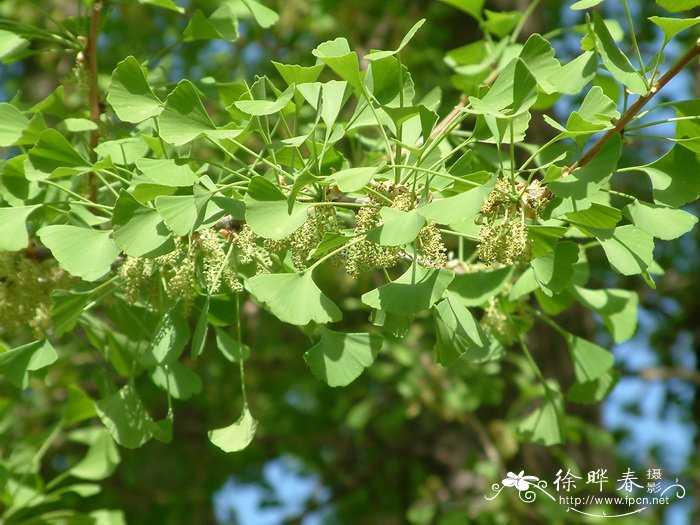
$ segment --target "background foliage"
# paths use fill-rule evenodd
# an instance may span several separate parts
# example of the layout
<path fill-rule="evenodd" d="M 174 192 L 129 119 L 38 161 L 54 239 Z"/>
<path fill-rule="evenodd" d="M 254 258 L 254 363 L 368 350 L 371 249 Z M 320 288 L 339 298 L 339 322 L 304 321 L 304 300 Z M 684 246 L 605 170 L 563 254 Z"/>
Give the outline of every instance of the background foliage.
<path fill-rule="evenodd" d="M 671 68 L 694 43 L 694 19 L 674 2 L 634 2 L 628 19 L 622 2 L 579 2 L 580 11 L 558 2 L 287 2 L 271 10 L 251 0 L 231 2 L 109 1 L 7 1 L 0 6 L 0 53 L 3 57 L 0 146 L 6 148 L 0 184 L 1 313 L 2 519 L 9 523 L 214 523 L 213 495 L 219 491 L 219 521 L 225 521 L 226 496 L 253 485 L 264 503 L 293 523 L 562 523 L 571 518 L 561 506 L 482 498 L 493 483 L 520 469 L 551 479 L 562 466 L 575 472 L 661 465 L 692 489 L 697 483 L 696 454 L 679 463 L 667 462 L 661 449 L 626 456 L 628 437 L 600 426 L 599 404 L 620 377 L 635 376 L 664 385 L 662 409 L 692 422 L 700 415 L 694 368 L 700 346 L 697 319 L 697 133 L 692 66 L 683 70 L 585 166 L 565 175 L 606 130 L 615 130 L 626 109 L 653 87 L 646 79 Z M 613 360 L 608 349 L 634 335 L 639 307 L 653 357 L 646 363 Z M 310 484 L 309 492 L 290 505 L 269 470 L 276 466 Z M 548 182 L 548 192 L 521 182 L 530 178 Z M 634 521 L 659 523 L 663 509 Z M 632 400 L 622 411 L 642 411 L 642 401 Z"/>

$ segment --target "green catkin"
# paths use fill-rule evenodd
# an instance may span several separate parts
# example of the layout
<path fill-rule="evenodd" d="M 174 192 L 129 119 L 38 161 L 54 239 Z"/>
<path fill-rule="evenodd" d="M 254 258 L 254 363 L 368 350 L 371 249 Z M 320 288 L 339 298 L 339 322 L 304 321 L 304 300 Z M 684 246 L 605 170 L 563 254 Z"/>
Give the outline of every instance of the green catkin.
<path fill-rule="evenodd" d="M 367 240 L 361 240 L 348 248 L 344 255 L 346 272 L 355 278 L 361 273 L 378 268 L 391 268 L 400 262 L 404 254 L 400 247 L 388 246 L 382 246 Z M 368 206 L 360 208 L 357 212 L 355 218 L 356 225 L 355 230 L 355 236 L 362 235 L 381 225 L 381 218 L 380 211 L 385 202 L 375 195 L 370 195 Z M 406 211 L 410 210 L 413 204 L 412 195 L 406 187 L 388 182 L 382 183 L 372 183 L 373 190 L 393 200 L 390 208 Z"/>
<path fill-rule="evenodd" d="M 479 243 L 477 247 L 477 253 L 480 259 L 489 264 L 499 263 L 509 265 L 521 262 L 530 262 L 532 254 L 532 242 L 528 234 L 527 225 L 519 218 L 504 218 L 502 222 L 495 225 L 483 225 L 479 233 Z"/>
<path fill-rule="evenodd" d="M 416 243 L 419 254 L 417 258 L 417 263 L 426 268 L 435 269 L 444 268 L 447 263 L 447 250 L 441 235 L 435 223 L 431 223 L 420 230 Z"/>
<path fill-rule="evenodd" d="M 530 261 L 532 257 L 532 243 L 526 223 L 525 218 L 534 218 L 543 212 L 551 197 L 551 193 L 537 181 L 533 181 L 527 188 L 523 182 L 515 188 L 516 194 L 513 194 L 513 189 L 506 179 L 499 179 L 494 189 L 489 195 L 482 206 L 481 213 L 487 223 L 480 228 L 477 254 L 482 261 L 488 264 L 499 263 L 509 265 Z"/>
<path fill-rule="evenodd" d="M 0 256 L 0 332 L 9 335 L 13 334 L 24 327 L 30 328 L 36 338 L 44 338 L 51 329 L 50 311 L 51 307 L 51 293 L 57 289 L 69 289 L 75 280 L 59 268 L 55 260 L 38 261 L 26 257 L 23 253 L 13 252 L 2 252 Z"/>
<path fill-rule="evenodd" d="M 278 253 L 284 250 L 289 250 L 293 263 L 298 270 L 304 270 L 312 260 L 309 259 L 309 255 L 319 244 L 326 233 L 334 233 L 339 231 L 341 224 L 333 207 L 317 207 L 312 209 L 308 218 L 303 225 L 288 236 L 280 240 L 264 240 L 264 247 L 270 252 Z"/>
<path fill-rule="evenodd" d="M 515 334 L 514 328 L 508 317 L 499 306 L 496 298 L 491 298 L 486 305 L 483 318 L 481 320 L 481 325 L 485 328 L 490 330 L 497 335 L 508 345 L 514 344 Z"/>

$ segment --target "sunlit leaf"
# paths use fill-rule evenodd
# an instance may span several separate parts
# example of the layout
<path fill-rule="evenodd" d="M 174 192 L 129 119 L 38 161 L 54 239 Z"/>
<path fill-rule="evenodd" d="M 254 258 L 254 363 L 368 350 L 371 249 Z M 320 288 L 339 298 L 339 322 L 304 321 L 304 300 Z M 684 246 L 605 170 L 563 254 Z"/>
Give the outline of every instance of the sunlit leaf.
<path fill-rule="evenodd" d="M 28 206 L 0 208 L 0 251 L 16 251 L 26 247 L 29 240 L 26 223 L 26 219 L 33 211 L 39 207 L 37 204 L 32 206 Z"/>
<path fill-rule="evenodd" d="M 631 338 L 635 333 L 637 322 L 638 295 L 632 291 L 611 288 L 598 290 L 592 290 L 579 287 L 575 287 L 574 292 L 577 299 L 586 307 L 594 311 L 601 317 L 616 343 L 621 343 Z"/>
<path fill-rule="evenodd" d="M 638 227 L 655 237 L 665 240 L 673 240 L 691 231 L 698 221 L 696 216 L 683 210 L 670 207 L 651 204 L 636 200 L 624 208 L 623 211 L 633 222 Z"/>
<path fill-rule="evenodd" d="M 107 100 L 121 120 L 126 122 L 137 123 L 160 114 L 163 108 L 163 104 L 150 87 L 147 80 L 147 72 L 134 57 L 130 56 L 119 63 L 113 73 L 108 90 Z"/>
<path fill-rule="evenodd" d="M 292 206 L 290 213 L 287 198 L 274 184 L 263 177 L 258 176 L 251 179 L 245 199 L 246 207 L 245 218 L 251 229 L 258 235 L 265 238 L 279 240 L 287 236 L 299 228 L 306 222 L 308 215 L 307 210 L 309 206 L 295 202 Z"/>
<path fill-rule="evenodd" d="M 70 274 L 88 281 L 97 280 L 109 271 L 119 252 L 110 235 L 111 231 L 103 231 L 69 225 L 49 225 L 40 229 L 37 234 L 44 245 L 49 248 L 61 267 Z"/>
<path fill-rule="evenodd" d="M 409 243 L 414 241 L 425 224 L 425 218 L 415 209 L 407 212 L 398 210 L 388 207 L 383 207 L 380 212 L 380 216 L 382 221 L 381 225 L 368 233 L 367 239 L 378 244 L 388 246 L 398 246 Z"/>
<path fill-rule="evenodd" d="M 16 143 L 21 137 L 23 132 L 29 125 L 29 119 L 17 108 L 7 103 L 0 103 L 0 147 L 8 147 Z"/>
<path fill-rule="evenodd" d="M 236 422 L 229 426 L 209 431 L 209 440 L 215 445 L 224 451 L 229 453 L 239 451 L 244 449 L 249 445 L 253 438 L 257 427 L 257 422 L 252 416 L 246 404 L 242 413 Z"/>
<path fill-rule="evenodd" d="M 596 48 L 602 59 L 605 66 L 612 75 L 617 80 L 627 87 L 631 92 L 643 95 L 648 94 L 648 88 L 644 79 L 636 69 L 632 65 L 627 56 L 618 47 L 610 33 L 601 16 L 596 11 L 593 15 L 594 37 L 595 35 Z"/>
<path fill-rule="evenodd" d="M 202 380 L 194 371 L 178 362 L 175 362 L 169 365 L 154 368 L 151 373 L 151 379 L 158 387 L 170 393 L 174 398 L 184 400 L 198 394 L 202 391 L 203 384 Z"/>
<path fill-rule="evenodd" d="M 599 378 L 610 370 L 614 363 L 614 358 L 612 353 L 605 349 L 585 339 L 569 334 L 566 339 L 572 358 L 576 379 L 583 383 L 593 381 Z"/>
<path fill-rule="evenodd" d="M 414 263 L 404 274 L 394 281 L 388 283 L 366 293 L 362 297 L 362 302 L 373 308 L 384 310 L 391 313 L 402 315 L 413 314 L 428 309 L 440 299 L 454 277 L 454 272 L 446 269 L 434 270 L 426 269 Z"/>
<path fill-rule="evenodd" d="M 305 325 L 313 321 L 320 324 L 339 321 L 342 317 L 342 313 L 334 303 L 317 287 L 312 278 L 311 273 L 301 274 L 292 273 L 286 274 L 264 274 L 253 277 L 247 281 L 246 286 L 256 299 L 267 306 L 274 315 L 283 322 L 298 325 Z"/>
<path fill-rule="evenodd" d="M 42 369 L 52 364 L 59 358 L 53 346 L 46 339 L 37 341 L 0 353 L 0 374 L 15 387 L 23 389 L 27 387 L 28 383 L 28 372 Z"/>
<path fill-rule="evenodd" d="M 654 201 L 659 204 L 677 208 L 697 199 L 700 195 L 700 177 L 695 176 L 700 169 L 700 164 L 697 153 L 677 144 L 667 153 L 657 160 L 638 169 L 647 173 L 652 182 Z"/>
<path fill-rule="evenodd" d="M 378 60 L 394 55 L 400 52 L 410 41 L 418 30 L 422 27 L 426 20 L 425 19 L 421 19 L 412 26 L 402 40 L 399 46 L 395 50 L 389 51 L 374 51 L 365 56 L 364 58 L 369 61 Z"/>

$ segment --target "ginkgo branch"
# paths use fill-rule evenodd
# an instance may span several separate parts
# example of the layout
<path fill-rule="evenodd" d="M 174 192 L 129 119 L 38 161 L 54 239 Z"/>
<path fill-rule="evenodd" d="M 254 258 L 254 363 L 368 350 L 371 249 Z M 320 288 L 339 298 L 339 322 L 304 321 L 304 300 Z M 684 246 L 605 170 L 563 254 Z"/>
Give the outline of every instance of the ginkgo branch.
<path fill-rule="evenodd" d="M 610 138 L 624 131 L 626 127 L 632 120 L 661 89 L 700 54 L 700 40 L 698 40 L 693 47 L 686 52 L 681 59 L 653 84 L 649 92 L 645 95 L 638 98 L 635 103 L 631 105 L 616 123 L 615 127 L 609 130 L 576 162 L 571 166 L 564 170 L 564 176 L 585 165 L 592 161 Z"/>

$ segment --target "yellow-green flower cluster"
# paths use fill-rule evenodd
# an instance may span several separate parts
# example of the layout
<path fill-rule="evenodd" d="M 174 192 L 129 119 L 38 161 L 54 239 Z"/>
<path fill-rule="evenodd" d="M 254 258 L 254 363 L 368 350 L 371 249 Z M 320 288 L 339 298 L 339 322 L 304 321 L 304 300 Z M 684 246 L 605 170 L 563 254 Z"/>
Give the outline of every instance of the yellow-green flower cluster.
<path fill-rule="evenodd" d="M 530 262 L 532 254 L 532 242 L 529 236 L 527 228 L 522 217 L 507 217 L 495 224 L 487 224 L 482 226 L 479 233 L 479 243 L 477 247 L 477 252 L 480 259 L 488 264 L 499 263 L 510 265 L 520 262 Z"/>
<path fill-rule="evenodd" d="M 127 257 L 118 271 L 124 282 L 124 297 L 127 302 L 134 303 L 139 299 L 141 292 L 147 285 L 157 283 L 154 277 L 161 274 L 165 283 L 165 291 L 170 299 L 183 299 L 187 306 L 196 295 L 199 287 L 203 288 L 207 293 L 212 294 L 220 292 L 223 284 L 234 292 L 242 291 L 242 285 L 237 277 L 236 264 L 233 253 L 239 251 L 242 259 L 248 262 L 253 249 L 246 231 L 241 235 L 235 234 L 226 239 L 210 229 L 203 229 L 192 236 L 191 240 L 184 238 L 179 239 L 174 250 L 167 254 L 152 259 L 137 257 Z"/>
<path fill-rule="evenodd" d="M 153 260 L 139 257 L 127 257 L 119 268 L 118 273 L 124 282 L 123 291 L 125 300 L 130 304 L 134 303 L 138 300 L 141 290 L 145 283 L 149 282 L 154 270 Z"/>
<path fill-rule="evenodd" d="M 495 186 L 483 204 L 481 210 L 481 214 L 487 217 L 495 215 L 503 215 L 504 210 L 513 208 L 514 200 L 511 196 L 512 192 L 512 186 L 505 178 L 499 178 L 496 182 Z"/>
<path fill-rule="evenodd" d="M 265 245 L 270 251 L 279 252 L 285 249 L 289 250 L 294 264 L 297 269 L 302 270 L 308 266 L 310 253 L 318 246 L 326 233 L 332 233 L 340 231 L 340 222 L 333 207 L 316 207 L 311 210 L 308 218 L 304 224 L 284 239 L 278 241 L 266 240 Z"/>
<path fill-rule="evenodd" d="M 263 239 L 258 237 L 247 224 L 243 225 L 238 233 L 232 233 L 230 238 L 232 243 L 235 247 L 235 253 L 237 261 L 244 264 L 256 263 L 256 274 L 268 273 L 272 263 L 270 256 L 271 251 L 268 247 L 267 240 L 260 244 L 257 243 Z"/>
<path fill-rule="evenodd" d="M 479 243 L 477 247 L 477 253 L 480 259 L 488 264 L 499 263 L 509 265 L 520 262 L 530 262 L 532 255 L 532 244 L 526 223 L 526 218 L 532 219 L 541 214 L 551 197 L 551 193 L 537 181 L 527 185 L 523 182 L 514 187 L 504 178 L 498 180 L 494 189 L 487 198 L 481 208 L 482 220 L 483 224 L 479 233 Z"/>
<path fill-rule="evenodd" d="M 495 298 L 490 298 L 484 311 L 484 315 L 481 321 L 481 325 L 500 337 L 502 341 L 508 345 L 514 344 L 515 336 L 515 330 L 508 316 L 503 312 Z"/>
<path fill-rule="evenodd" d="M 400 247 L 390 246 L 382 246 L 367 240 L 361 240 L 348 248 L 344 254 L 345 260 L 345 269 L 351 276 L 355 277 L 363 272 L 378 268 L 389 268 L 395 266 L 401 260 L 403 253 Z M 381 218 L 380 214 L 381 206 L 387 203 L 376 195 L 371 195 L 367 206 L 360 208 L 355 217 L 356 226 L 354 232 L 356 236 L 366 234 L 371 230 L 381 225 Z M 394 184 L 390 182 L 372 183 L 372 189 L 378 193 L 392 200 L 391 207 L 403 211 L 409 210 L 412 205 L 412 196 L 408 189 L 404 186 Z"/>
<path fill-rule="evenodd" d="M 222 282 L 226 284 L 232 291 L 242 291 L 242 286 L 236 276 L 235 266 L 230 260 L 229 254 L 224 250 L 224 243 L 221 236 L 209 229 L 205 229 L 200 232 L 197 238 L 198 250 L 203 262 L 203 267 L 206 286 L 208 293 L 212 294 L 216 293 L 220 290 Z"/>
<path fill-rule="evenodd" d="M 68 289 L 74 281 L 69 275 L 58 267 L 56 261 L 52 259 L 38 261 L 27 257 L 23 252 L 1 252 L 0 257 L 0 333 L 13 334 L 23 327 L 27 327 L 31 329 L 35 337 L 40 338 L 46 335 L 51 326 L 50 314 L 51 304 L 51 293 L 57 289 Z"/>
<path fill-rule="evenodd" d="M 416 243 L 419 254 L 417 258 L 417 262 L 424 267 L 434 269 L 444 268 L 447 262 L 446 248 L 439 230 L 434 222 L 421 229 L 417 238 Z"/>

